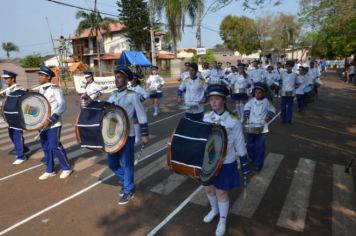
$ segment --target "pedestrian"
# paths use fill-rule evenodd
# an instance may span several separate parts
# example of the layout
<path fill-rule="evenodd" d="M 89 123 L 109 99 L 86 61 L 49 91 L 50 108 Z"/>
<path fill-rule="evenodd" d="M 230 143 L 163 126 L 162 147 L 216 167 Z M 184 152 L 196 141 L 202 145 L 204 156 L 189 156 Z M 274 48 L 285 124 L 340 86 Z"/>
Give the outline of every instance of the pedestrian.
<path fill-rule="evenodd" d="M 276 110 L 274 107 L 266 97 L 266 94 L 268 89 L 266 84 L 262 83 L 256 83 L 254 90 L 255 90 L 255 97 L 250 100 L 246 103 L 244 111 L 245 121 L 248 124 L 259 124 L 264 125 L 263 131 L 259 134 L 247 133 L 247 142 L 246 146 L 247 148 L 248 156 L 253 162 L 255 172 L 256 171 L 260 171 L 263 167 L 265 152 L 266 134 L 269 132 L 267 123 L 275 116 Z"/>
<path fill-rule="evenodd" d="M 81 97 L 82 100 L 84 100 L 86 106 L 87 105 L 92 101 L 95 100 L 98 100 L 101 95 L 103 94 L 103 90 L 94 80 L 93 72 L 91 71 L 84 71 L 84 77 L 86 81 L 85 88 L 85 92 Z"/>
<path fill-rule="evenodd" d="M 151 69 L 151 74 L 148 78 L 146 82 L 148 89 L 150 92 L 150 97 L 152 102 L 153 108 L 153 116 L 157 116 L 160 112 L 159 101 L 163 96 L 163 91 L 161 90 L 165 82 L 163 78 L 158 73 L 158 69 L 160 69 L 156 66 L 152 66 Z"/>
<path fill-rule="evenodd" d="M 305 97 L 304 90 L 306 86 L 308 86 L 309 77 L 307 74 L 307 68 L 304 66 L 300 66 L 299 68 L 299 72 L 298 79 L 300 83 L 299 87 L 296 90 L 297 104 L 298 108 L 298 112 L 302 113 L 304 112 L 305 102 Z"/>
<path fill-rule="evenodd" d="M 229 208 L 229 198 L 228 194 L 230 190 L 240 187 L 240 181 L 239 172 L 237 166 L 237 162 L 236 158 L 239 157 L 242 174 L 247 175 L 249 171 L 247 160 L 246 150 L 242 128 L 241 122 L 227 110 L 226 102 L 229 91 L 224 85 L 211 85 L 206 89 L 211 110 L 205 113 L 204 116 L 203 121 L 211 123 L 215 123 L 224 126 L 227 132 L 228 141 L 227 152 L 223 165 L 217 176 L 213 179 L 211 184 L 203 187 L 210 203 L 211 209 L 207 215 L 203 218 L 203 222 L 210 223 L 219 214 L 219 221 L 215 233 L 216 236 L 221 236 L 225 234 L 226 228 L 226 224 Z"/>
<path fill-rule="evenodd" d="M 23 135 L 23 130 L 19 128 L 11 127 L 8 128 L 8 133 L 11 140 L 14 145 L 15 149 L 16 157 L 15 161 L 11 164 L 16 165 L 22 164 L 26 159 L 26 156 L 31 152 L 28 146 L 24 144 L 25 142 Z M 18 90 L 26 90 L 20 86 L 16 84 L 16 80 L 17 74 L 14 72 L 7 70 L 3 70 L 3 73 L 1 77 L 4 81 L 8 89 L 5 91 L 6 96 L 11 96 L 11 93 Z"/>
<path fill-rule="evenodd" d="M 131 70 L 125 66 L 118 66 L 114 71 L 117 90 L 113 92 L 107 101 L 116 105 L 120 106 L 125 110 L 130 121 L 130 132 L 126 143 L 122 149 L 116 153 L 108 154 L 108 166 L 114 173 L 122 185 L 122 187 L 119 194 L 121 198 L 119 199 L 118 204 L 121 205 L 127 204 L 134 196 L 135 191 L 134 176 L 134 153 L 135 133 L 132 120 L 135 112 L 141 129 L 141 140 L 143 144 L 147 144 L 149 140 L 148 135 L 148 126 L 146 113 L 139 96 L 137 93 L 127 88 L 128 81 L 133 77 Z"/>
<path fill-rule="evenodd" d="M 189 77 L 185 78 L 179 86 L 177 94 L 177 100 L 178 104 L 182 104 L 184 101 L 184 105 L 190 107 L 186 112 L 186 117 L 190 119 L 195 120 L 202 121 L 204 114 L 204 104 L 206 100 L 205 94 L 207 85 L 204 79 L 197 75 L 198 71 L 198 67 L 196 63 L 191 63 L 189 67 Z"/>
<path fill-rule="evenodd" d="M 51 115 L 47 121 L 45 122 L 44 127 L 40 132 L 40 139 L 45 158 L 45 162 L 47 166 L 46 172 L 39 177 L 39 180 L 45 180 L 56 175 L 54 164 L 54 155 L 58 158 L 60 166 L 62 170 L 60 177 L 61 179 L 65 179 L 72 173 L 71 166 L 68 160 L 66 152 L 63 146 L 60 141 L 61 130 L 62 126 L 61 118 L 63 113 L 66 109 L 66 103 L 64 97 L 63 91 L 56 85 L 50 82 L 55 75 L 53 71 L 49 68 L 45 66 L 41 66 L 38 74 L 39 78 L 39 82 L 41 85 L 39 92 L 40 94 L 44 95 L 50 104 L 51 110 Z"/>

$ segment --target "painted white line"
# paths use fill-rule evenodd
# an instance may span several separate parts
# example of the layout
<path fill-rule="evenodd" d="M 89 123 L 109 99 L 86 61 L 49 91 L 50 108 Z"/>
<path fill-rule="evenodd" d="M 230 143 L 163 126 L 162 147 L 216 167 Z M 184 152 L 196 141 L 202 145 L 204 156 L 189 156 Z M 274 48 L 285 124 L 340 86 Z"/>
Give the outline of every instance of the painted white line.
<path fill-rule="evenodd" d="M 150 191 L 154 192 L 159 194 L 168 195 L 172 192 L 185 181 L 188 177 L 184 175 L 180 175 L 175 173 L 172 173 L 169 177 L 165 179 L 151 189 Z"/>
<path fill-rule="evenodd" d="M 175 114 L 168 117 L 164 118 L 160 120 L 158 120 L 149 124 L 149 126 L 152 125 L 156 124 L 160 122 L 171 118 L 185 113 L 186 112 L 182 112 Z"/>
<path fill-rule="evenodd" d="M 251 180 L 246 189 L 246 194 L 241 194 L 232 206 L 229 212 L 239 215 L 243 216 L 247 218 L 251 218 L 258 207 L 269 185 L 283 158 L 283 155 L 277 154 L 269 153 L 264 163 L 264 166 L 260 173 L 256 174 Z"/>
<path fill-rule="evenodd" d="M 83 189 L 64 199 L 38 212 L 13 225 L 1 231 L 0 232 L 0 236 L 5 234 L 18 227 L 47 212 L 53 209 L 54 208 L 59 206 L 78 196 L 79 196 L 88 191 L 94 188 L 114 176 L 114 174 L 113 173 Z M 165 154 L 164 156 L 137 171 L 136 176 L 136 183 L 140 182 L 145 179 L 149 176 L 146 172 L 148 171 L 152 174 L 159 170 L 160 163 L 165 163 L 162 161 L 165 157 Z M 152 156 L 159 151 L 162 151 L 163 149 L 150 154 L 150 155 L 146 156 L 139 161 L 139 163 L 144 160 Z"/>
<path fill-rule="evenodd" d="M 311 187 L 313 182 L 314 172 L 316 164 L 315 162 L 309 159 L 300 158 L 298 164 L 297 168 L 294 172 L 294 176 L 285 201 L 281 212 L 279 217 L 277 221 L 278 226 L 282 227 L 296 231 L 303 232 L 305 225 L 305 220 L 309 203 Z"/>
<path fill-rule="evenodd" d="M 186 206 L 197 193 L 203 189 L 203 186 L 201 185 L 182 202 L 176 209 L 172 212 L 159 224 L 152 230 L 146 235 L 148 236 L 152 236 L 154 235 L 165 225 L 178 213 Z"/>
<path fill-rule="evenodd" d="M 356 236 L 356 200 L 355 191 L 354 187 L 352 169 L 348 174 L 344 172 L 345 168 L 344 166 L 333 164 L 333 190 L 332 213 L 332 236 L 340 236 L 338 235 L 347 236 Z"/>

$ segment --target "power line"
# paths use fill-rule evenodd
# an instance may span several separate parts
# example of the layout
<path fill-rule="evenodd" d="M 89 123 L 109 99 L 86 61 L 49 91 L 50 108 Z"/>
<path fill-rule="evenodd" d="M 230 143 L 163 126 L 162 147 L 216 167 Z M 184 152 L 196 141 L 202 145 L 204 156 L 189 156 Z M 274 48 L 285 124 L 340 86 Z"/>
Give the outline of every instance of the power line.
<path fill-rule="evenodd" d="M 220 33 L 220 32 L 216 30 L 203 25 L 201 25 L 201 27 L 207 30 L 221 34 Z"/>
<path fill-rule="evenodd" d="M 114 15 L 112 14 L 99 11 L 95 11 L 91 9 L 86 8 L 79 6 L 74 5 L 67 3 L 61 2 L 54 0 L 44 0 L 46 1 L 54 3 L 65 6 L 74 8 L 87 11 L 100 13 L 100 14 L 114 17 L 118 17 L 118 15 Z"/>

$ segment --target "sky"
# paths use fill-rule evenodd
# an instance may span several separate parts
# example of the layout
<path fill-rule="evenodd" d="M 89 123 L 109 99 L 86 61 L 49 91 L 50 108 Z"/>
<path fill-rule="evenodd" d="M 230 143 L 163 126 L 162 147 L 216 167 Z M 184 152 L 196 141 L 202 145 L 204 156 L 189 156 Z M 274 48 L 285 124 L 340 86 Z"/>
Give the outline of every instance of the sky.
<path fill-rule="evenodd" d="M 66 37 L 70 35 L 74 35 L 75 30 L 79 22 L 74 16 L 78 9 L 67 7 L 43 0 L 0 0 L 0 7 L 1 11 L 0 18 L 0 43 L 7 42 L 13 42 L 20 48 L 20 52 L 14 52 L 10 53 L 11 57 L 21 57 L 39 52 L 43 56 L 53 54 L 50 32 L 56 40 L 62 35 Z M 241 5 L 241 1 L 236 1 L 224 8 L 216 12 L 208 12 L 204 18 L 202 24 L 202 45 L 207 48 L 210 48 L 217 44 L 221 44 L 222 41 L 219 35 L 219 26 L 225 15 L 247 16 L 253 18 L 269 13 L 277 13 L 282 12 L 286 14 L 291 14 L 296 15 L 299 7 L 298 0 L 283 0 L 282 4 L 278 6 L 273 6 L 270 3 L 255 11 L 244 10 Z M 196 48 L 195 28 L 185 28 L 182 42 L 179 42 L 178 47 L 187 47 Z M 110 14 L 117 15 L 116 0 L 98 0 L 98 10 Z M 93 8 L 94 0 L 57 0 L 59 1 L 86 8 Z M 0 48 L 0 58 L 6 58 L 6 53 Z M 207 7 L 214 0 L 206 0 Z M 190 19 L 186 19 L 187 24 L 190 24 Z M 46 17 L 49 20 L 47 25 Z"/>

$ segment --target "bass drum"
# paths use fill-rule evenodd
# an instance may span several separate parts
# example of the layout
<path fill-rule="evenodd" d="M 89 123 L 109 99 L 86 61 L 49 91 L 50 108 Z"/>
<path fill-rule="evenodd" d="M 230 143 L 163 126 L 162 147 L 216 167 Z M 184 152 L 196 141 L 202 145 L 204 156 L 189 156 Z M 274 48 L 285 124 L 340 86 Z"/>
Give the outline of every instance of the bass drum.
<path fill-rule="evenodd" d="M 167 150 L 167 164 L 172 170 L 180 174 L 186 175 L 198 180 L 206 185 L 210 184 L 220 171 L 225 159 L 227 148 L 227 136 L 225 128 L 222 126 L 210 123 L 195 121 L 186 118 L 182 118 L 172 136 L 171 142 L 169 144 Z"/>
<path fill-rule="evenodd" d="M 50 116 L 51 112 L 51 108 L 49 103 L 45 97 L 41 94 L 36 92 L 29 92 L 22 90 L 17 90 L 7 95 L 5 100 L 4 105 L 3 111 L 4 117 L 9 126 L 20 129 L 31 130 L 40 130 L 43 126 L 46 121 Z"/>
<path fill-rule="evenodd" d="M 87 106 L 82 108 L 77 118 L 75 126 L 75 131 L 78 142 L 81 146 L 91 149 L 103 151 L 107 153 L 115 153 L 121 150 L 126 143 L 129 134 L 130 126 L 128 117 L 124 109 L 119 106 L 114 105 L 110 103 L 98 101 L 93 101 Z"/>

